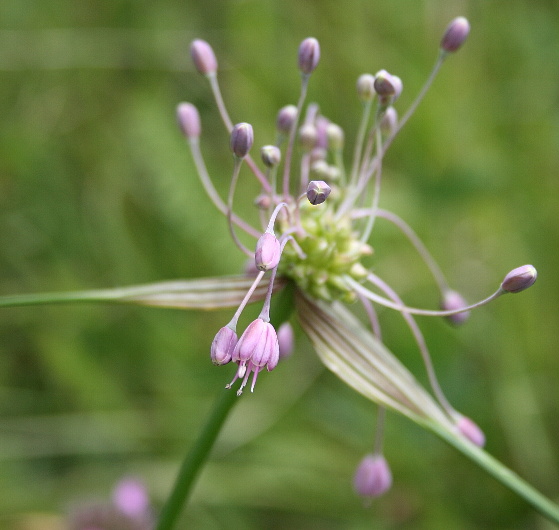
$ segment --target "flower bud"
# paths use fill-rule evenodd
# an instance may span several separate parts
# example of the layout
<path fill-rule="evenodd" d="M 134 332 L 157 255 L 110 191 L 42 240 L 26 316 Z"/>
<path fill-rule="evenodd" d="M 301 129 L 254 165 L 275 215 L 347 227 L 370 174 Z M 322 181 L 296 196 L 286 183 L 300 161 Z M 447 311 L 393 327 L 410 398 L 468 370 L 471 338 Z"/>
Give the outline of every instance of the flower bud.
<path fill-rule="evenodd" d="M 378 454 L 368 454 L 361 462 L 358 467 L 354 477 L 354 487 L 357 493 L 364 497 L 377 497 L 382 495 L 391 487 L 392 481 L 392 477 L 390 469 L 387 462 L 383 456 Z"/>
<path fill-rule="evenodd" d="M 176 113 L 178 124 L 183 134 L 188 138 L 199 138 L 201 131 L 201 127 L 199 114 L 195 106 L 189 103 L 180 103 L 177 107 Z"/>
<path fill-rule="evenodd" d="M 282 108 L 278 113 L 276 122 L 276 126 L 279 132 L 283 134 L 288 134 L 290 131 L 293 124 L 297 118 L 297 107 L 293 105 L 287 105 Z"/>
<path fill-rule="evenodd" d="M 230 138 L 230 146 L 233 153 L 239 158 L 245 158 L 252 147 L 254 139 L 252 126 L 247 123 L 239 123 L 234 126 Z"/>
<path fill-rule="evenodd" d="M 341 127 L 333 123 L 329 123 L 326 129 L 326 131 L 328 142 L 328 147 L 333 150 L 337 151 L 343 149 L 344 143 L 344 133 Z"/>
<path fill-rule="evenodd" d="M 281 152 L 279 148 L 273 145 L 266 145 L 261 148 L 261 158 L 263 162 L 266 166 L 270 168 L 278 166 L 281 161 Z"/>
<path fill-rule="evenodd" d="M 277 333 L 279 348 L 279 355 L 280 359 L 284 359 L 288 357 L 292 354 L 294 347 L 294 333 L 293 328 L 289 322 L 284 322 L 279 328 Z"/>
<path fill-rule="evenodd" d="M 441 309 L 445 311 L 451 311 L 460 309 L 468 305 L 462 296 L 457 292 L 453 290 L 448 290 L 444 292 L 440 305 Z M 446 317 L 450 322 L 456 325 L 460 325 L 468 319 L 471 311 L 465 311 L 463 312 L 454 314 Z"/>
<path fill-rule="evenodd" d="M 393 101 L 397 100 L 401 94 L 403 90 L 403 83 L 400 77 L 395 75 L 391 75 L 391 78 L 392 84 L 394 88 L 394 94 L 392 100 Z"/>
<path fill-rule="evenodd" d="M 475 422 L 469 418 L 465 416 L 460 416 L 456 422 L 456 427 L 460 434 L 469 440 L 474 444 L 479 447 L 483 447 L 485 444 L 485 436 L 483 432 Z"/>
<path fill-rule="evenodd" d="M 254 205 L 258 208 L 262 210 L 266 210 L 270 208 L 272 204 L 272 200 L 269 194 L 261 194 L 256 197 L 254 201 Z"/>
<path fill-rule="evenodd" d="M 440 47 L 443 51 L 451 53 L 457 51 L 465 41 L 470 31 L 470 26 L 468 20 L 463 17 L 454 18 L 447 27 L 441 40 Z"/>
<path fill-rule="evenodd" d="M 231 360 L 233 351 L 237 343 L 237 335 L 230 327 L 226 326 L 220 329 L 212 341 L 211 350 L 211 360 L 214 365 L 221 365 L 229 363 Z"/>
<path fill-rule="evenodd" d="M 381 130 L 384 134 L 389 135 L 393 133 L 397 125 L 398 121 L 398 114 L 395 108 L 389 105 L 384 112 L 381 119 L 380 126 Z"/>
<path fill-rule="evenodd" d="M 315 180 L 319 181 L 323 181 L 329 178 L 330 174 L 330 167 L 328 163 L 324 160 L 318 160 L 313 162 L 310 169 L 311 174 Z"/>
<path fill-rule="evenodd" d="M 315 147 L 317 140 L 317 129 L 315 125 L 310 123 L 306 123 L 301 126 L 299 130 L 299 141 L 302 148 L 309 151 Z"/>
<path fill-rule="evenodd" d="M 255 263 L 258 270 L 263 271 L 271 270 L 277 266 L 279 262 L 281 254 L 281 246 L 277 238 L 273 233 L 266 231 L 259 239 L 256 245 L 255 256 Z"/>
<path fill-rule="evenodd" d="M 537 270 L 531 265 L 525 265 L 514 269 L 506 275 L 501 285 L 501 289 L 506 292 L 515 293 L 522 291 L 533 285 L 537 278 Z"/>
<path fill-rule="evenodd" d="M 374 86 L 375 92 L 380 96 L 387 97 L 395 95 L 398 83 L 398 81 L 394 81 L 394 77 L 385 70 L 381 70 L 375 75 Z M 401 86 L 401 80 L 400 83 Z"/>
<path fill-rule="evenodd" d="M 217 70 L 217 60 L 211 47 L 205 40 L 197 39 L 191 43 L 190 50 L 191 56 L 197 71 L 203 75 L 214 74 Z"/>
<path fill-rule="evenodd" d="M 310 203 L 314 205 L 322 204 L 327 198 L 330 194 L 331 188 L 326 182 L 322 181 L 313 180 L 308 184 L 307 191 L 307 197 Z"/>
<path fill-rule="evenodd" d="M 299 47 L 298 56 L 298 65 L 299 69 L 303 74 L 308 75 L 314 71 L 318 64 L 320 57 L 320 47 L 318 41 L 314 38 L 308 38 L 303 40 Z"/>
<path fill-rule="evenodd" d="M 269 363 L 268 370 L 273 369 L 277 364 L 279 357 L 279 348 L 277 336 L 275 329 L 270 323 L 264 322 L 261 318 L 257 318 L 248 326 L 235 346 L 232 356 L 233 361 L 245 364 L 249 361 L 256 367 L 261 367 Z"/>
<path fill-rule="evenodd" d="M 150 513 L 150 503 L 147 491 L 143 483 L 135 479 L 129 478 L 120 481 L 116 486 L 112 497 L 113 503 L 120 512 L 133 519 L 141 519 Z"/>
<path fill-rule="evenodd" d="M 375 77 L 370 74 L 362 74 L 357 81 L 357 93 L 360 100 L 364 102 L 371 101 L 374 97 L 376 93 L 374 86 L 375 81 Z"/>

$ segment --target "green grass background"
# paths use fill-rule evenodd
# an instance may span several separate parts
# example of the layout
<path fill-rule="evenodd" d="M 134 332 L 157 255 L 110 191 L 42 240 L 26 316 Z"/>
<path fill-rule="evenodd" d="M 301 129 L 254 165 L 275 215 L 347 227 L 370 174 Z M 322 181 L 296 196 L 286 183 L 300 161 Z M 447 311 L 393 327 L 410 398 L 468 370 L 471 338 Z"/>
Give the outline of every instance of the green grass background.
<path fill-rule="evenodd" d="M 435 59 L 440 35 L 453 16 L 466 15 L 473 29 L 465 47 L 447 61 L 428 97 L 386 156 L 382 204 L 412 223 L 447 273 L 452 285 L 473 302 L 493 291 L 510 268 L 531 262 L 540 275 L 534 288 L 476 311 L 464 327 L 456 329 L 439 320 L 421 320 L 444 389 L 455 407 L 476 420 L 487 435 L 487 449 L 556 501 L 559 497 L 559 326 L 557 266 L 559 237 L 559 4 L 553 0 L 389 1 L 346 0 L 128 1 L 6 0 L 0 3 L 0 294 L 86 289 L 234 273 L 242 269 L 244 258 L 229 240 L 225 222 L 205 197 L 173 115 L 176 104 L 186 99 L 199 107 L 203 122 L 202 149 L 217 186 L 225 195 L 232 166 L 227 140 L 204 79 L 192 70 L 187 46 L 194 37 L 209 40 L 218 56 L 222 89 L 233 120 L 253 123 L 256 147 L 273 141 L 275 112 L 298 97 L 297 44 L 313 35 L 321 42 L 322 60 L 311 80 L 309 99 L 320 103 L 322 112 L 345 129 L 350 154 L 361 110 L 353 89 L 358 75 L 384 68 L 402 77 L 405 88 L 397 106 L 402 113 L 420 88 Z M 232 368 L 213 368 L 207 355 L 213 335 L 232 315 L 104 305 L 6 308 L 0 311 L 0 528 L 31 529 L 61 528 L 63 515 L 85 499 L 106 499 L 121 476 L 134 475 L 146 482 L 156 509 L 164 501 L 180 463 Z M 243 395 L 199 481 L 181 522 L 182 528 L 461 529 L 550 528 L 531 508 L 442 442 L 394 413 L 387 416 L 385 453 L 395 476 L 392 490 L 366 510 L 351 489 L 353 469 L 372 444 L 375 408 L 323 369 L 305 338 L 298 333 L 296 352 L 290 360 L 259 379 L 255 394 Z M 438 295 L 422 264 L 400 235 L 379 221 L 373 235 L 374 267 L 410 303 L 435 307 Z M 384 312 L 386 343 L 425 382 L 417 351 L 400 317 Z M 244 172 L 237 195 L 240 210 L 249 211 L 257 186 Z"/>

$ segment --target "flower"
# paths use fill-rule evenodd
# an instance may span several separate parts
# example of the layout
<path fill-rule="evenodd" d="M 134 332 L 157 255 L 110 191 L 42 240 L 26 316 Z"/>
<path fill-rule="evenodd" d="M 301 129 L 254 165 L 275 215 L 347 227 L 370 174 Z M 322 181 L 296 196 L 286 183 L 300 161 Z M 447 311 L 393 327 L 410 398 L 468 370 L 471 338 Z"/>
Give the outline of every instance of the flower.
<path fill-rule="evenodd" d="M 357 95 L 363 106 L 363 115 L 352 157 L 353 164 L 347 171 L 343 159 L 344 131 L 321 114 L 317 104 L 304 105 L 309 80 L 320 59 L 320 48 L 317 39 L 307 38 L 301 44 L 298 54 L 298 67 L 302 74 L 299 104 L 282 107 L 276 119 L 277 137 L 275 144 L 265 144 L 261 151 L 264 168 L 260 169 L 248 154 L 254 140 L 251 124 L 243 123 L 234 126 L 223 103 L 217 80 L 217 62 L 208 44 L 195 41 L 192 46 L 195 67 L 205 75 L 210 63 L 212 76 L 208 76 L 223 121 L 231 136 L 231 145 L 235 158 L 227 204 L 222 200 L 206 170 L 197 134 L 186 134 L 202 184 L 217 208 L 227 217 L 230 233 L 236 245 L 254 264 L 245 296 L 241 296 L 236 283 L 228 290 L 225 286 L 231 279 L 213 280 L 216 298 L 228 293 L 230 301 L 237 300 L 238 308 L 230 322 L 218 332 L 210 350 L 214 364 L 237 363 L 236 373 L 228 388 L 241 378 L 240 395 L 252 372 L 252 392 L 259 372 L 265 367 L 271 372 L 281 358 L 275 326 L 270 322 L 271 301 L 279 283 L 295 285 L 295 308 L 301 325 L 324 364 L 350 386 L 385 409 L 395 410 L 422 424 L 449 436 L 462 437 L 481 447 L 484 442 L 483 432 L 473 421 L 457 412 L 447 400 L 438 382 L 426 343 L 413 315 L 445 316 L 453 323 L 464 323 L 472 309 L 488 302 L 507 292 L 519 292 L 535 282 L 536 272 L 532 266 L 521 267 L 508 274 L 497 291 L 486 299 L 468 306 L 461 294 L 450 288 L 441 270 L 418 236 L 403 219 L 379 206 L 383 163 L 386 152 L 425 94 L 444 60 L 462 45 L 469 31 L 468 21 L 461 16 L 452 22 L 443 37 L 437 62 L 426 84 L 401 121 L 393 105 L 403 88 L 402 79 L 385 71 L 358 76 Z M 394 289 L 369 268 L 367 259 L 372 253 L 369 239 L 377 219 L 390 222 L 406 236 L 430 270 L 439 290 L 441 311 L 408 307 Z M 399 311 L 415 340 L 426 370 L 432 393 L 423 388 L 397 358 L 383 345 L 374 303 Z M 233 206 L 236 186 L 242 163 L 247 166 L 259 182 L 261 190 L 255 202 L 261 210 L 262 227 L 257 228 L 235 215 Z M 387 490 L 391 483 L 390 471 L 383 457 L 376 451 L 361 463 L 355 481 L 357 490 L 363 495 L 376 496 Z M 248 325 L 237 342 L 237 324 L 246 304 L 257 299 L 264 300 L 261 316 Z M 184 132 L 186 119 L 195 114 L 188 104 L 180 104 L 179 122 Z M 257 239 L 255 252 L 242 243 L 237 230 Z M 359 318 L 345 304 L 358 301 L 366 318 Z M 267 288 L 255 296 L 269 270 Z M 300 165 L 296 167 L 297 141 L 300 149 Z"/>
<path fill-rule="evenodd" d="M 317 39 L 305 38 L 298 51 L 297 64 L 301 74 L 301 89 L 297 104 L 281 108 L 276 118 L 276 143 L 262 142 L 262 169 L 249 154 L 255 139 L 252 127 L 248 122 L 232 123 L 218 84 L 217 60 L 209 44 L 198 39 L 190 46 L 195 68 L 208 80 L 223 122 L 230 135 L 230 148 L 234 155 L 229 190 L 217 190 L 204 162 L 201 144 L 204 138 L 197 110 L 190 102 L 177 105 L 177 121 L 189 146 L 202 185 L 211 201 L 225 217 L 233 243 L 250 259 L 244 275 L 171 282 L 119 289 L 104 295 L 114 301 L 193 309 L 237 308 L 230 321 L 217 332 L 210 348 L 210 358 L 216 366 L 236 365 L 232 381 L 225 386 L 230 389 L 240 380 L 236 395 L 241 395 L 252 374 L 251 393 L 260 372 L 274 370 L 280 361 L 293 350 L 294 341 L 290 330 L 279 339 L 276 330 L 289 319 L 293 310 L 323 364 L 348 385 L 379 406 L 377 435 L 371 457 L 363 465 L 365 475 L 371 470 L 380 478 L 367 487 L 364 479 L 356 480 L 356 488 L 370 496 L 380 494 L 390 486 L 391 476 L 385 460 L 379 460 L 385 410 L 397 411 L 448 441 L 509 485 L 514 480 L 479 455 L 485 439 L 482 429 L 453 408 L 439 384 L 425 339 L 415 319 L 415 315 L 446 317 L 453 323 L 464 323 L 470 311 L 508 293 L 521 292 L 536 281 L 537 271 L 531 264 L 511 270 L 493 295 L 468 306 L 461 294 L 450 287 L 442 271 L 417 234 L 399 215 L 380 207 L 384 155 L 420 103 L 444 61 L 463 44 L 470 28 L 467 20 L 458 17 L 447 29 L 434 67 L 421 91 L 400 119 L 394 105 L 403 88 L 401 78 L 386 71 L 358 76 L 357 99 L 363 109 L 349 168 L 344 161 L 344 131 L 322 114 L 317 103 L 304 106 L 308 85 L 321 56 Z M 389 222 L 401 231 L 430 270 L 441 301 L 441 310 L 410 307 L 402 300 L 395 289 L 371 270 L 370 236 L 377 222 Z M 429 381 L 429 392 L 384 344 L 376 305 L 399 311 L 415 342 Z M 236 183 L 247 167 L 260 185 L 255 204 L 259 208 L 261 226 L 255 226 L 234 212 Z M 238 336 L 237 327 L 247 304 L 262 302 L 261 313 Z M 295 294 L 275 307 L 272 303 L 284 289 Z M 243 243 L 248 237 L 254 239 L 254 246 Z"/>

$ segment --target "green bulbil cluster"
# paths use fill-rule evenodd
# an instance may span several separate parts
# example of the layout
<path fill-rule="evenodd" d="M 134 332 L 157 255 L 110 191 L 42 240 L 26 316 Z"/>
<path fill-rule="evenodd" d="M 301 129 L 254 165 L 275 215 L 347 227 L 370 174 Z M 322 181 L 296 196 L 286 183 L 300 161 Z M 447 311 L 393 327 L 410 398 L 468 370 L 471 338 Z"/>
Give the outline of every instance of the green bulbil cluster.
<path fill-rule="evenodd" d="M 373 253 L 370 246 L 359 241 L 357 233 L 353 230 L 350 218 L 335 219 L 335 211 L 328 207 L 316 207 L 309 204 L 302 204 L 300 211 L 300 225 L 303 229 L 292 234 L 305 254 L 304 260 L 298 253 L 293 246 L 287 243 L 280 264 L 280 274 L 290 278 L 304 291 L 313 297 L 327 301 L 340 300 L 349 303 L 355 301 L 356 295 L 343 279 L 348 276 L 358 280 L 362 279 L 369 273 L 361 263 L 362 258 Z"/>

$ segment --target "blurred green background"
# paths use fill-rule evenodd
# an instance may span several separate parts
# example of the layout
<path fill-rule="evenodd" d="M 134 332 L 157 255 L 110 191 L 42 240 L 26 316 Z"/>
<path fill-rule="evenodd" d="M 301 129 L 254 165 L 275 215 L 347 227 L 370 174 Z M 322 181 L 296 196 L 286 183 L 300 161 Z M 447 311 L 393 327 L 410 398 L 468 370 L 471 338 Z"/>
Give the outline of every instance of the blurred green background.
<path fill-rule="evenodd" d="M 350 154 L 361 110 L 353 89 L 358 75 L 384 68 L 402 77 L 405 89 L 397 105 L 402 113 L 422 85 L 435 59 L 440 36 L 453 16 L 466 15 L 473 28 L 466 46 L 447 61 L 429 95 L 385 158 L 382 206 L 396 211 L 416 229 L 448 275 L 451 284 L 473 302 L 493 291 L 509 269 L 529 262 L 537 267 L 540 279 L 532 289 L 476 311 L 464 327 L 456 329 L 439 320 L 421 320 L 444 390 L 457 409 L 474 418 L 486 433 L 488 450 L 552 498 L 559 501 L 559 355 L 557 260 L 559 256 L 559 4 L 555 1 L 485 0 L 377 1 L 345 0 L 132 1 L 4 0 L 0 7 L 0 294 L 88 289 L 240 272 L 245 259 L 229 240 L 225 222 L 204 195 L 175 122 L 175 104 L 186 99 L 199 107 L 203 122 L 202 147 L 212 176 L 225 195 L 232 166 L 227 140 L 204 79 L 192 70 L 187 48 L 194 37 L 209 40 L 219 58 L 221 86 L 233 120 L 253 123 L 257 147 L 274 140 L 275 112 L 298 97 L 297 46 L 311 34 L 321 41 L 322 60 L 311 80 L 309 98 L 320 103 L 322 112 L 345 129 Z M 60 529 L 65 512 L 86 499 L 109 499 L 114 484 L 123 476 L 134 475 L 145 481 L 156 509 L 164 501 L 181 461 L 217 395 L 234 370 L 212 367 L 207 351 L 215 332 L 230 319 L 231 312 L 207 314 L 124 306 L 84 305 L 2 309 L 0 322 L 0 528 Z M 550 527 L 531 508 L 447 445 L 401 417 L 389 413 L 384 450 L 395 477 L 392 490 L 366 510 L 351 488 L 353 469 L 371 446 L 376 408 L 323 369 L 305 338 L 298 333 L 296 353 L 273 373 L 261 376 L 255 394 L 242 396 L 182 518 L 182 528 L 465 529 Z M 375 268 L 411 304 L 435 307 L 438 293 L 413 250 L 394 230 L 378 221 L 373 237 Z M 424 381 L 416 348 L 399 316 L 383 312 L 385 342 Z M 256 184 L 242 177 L 237 196 L 248 212 Z"/>

